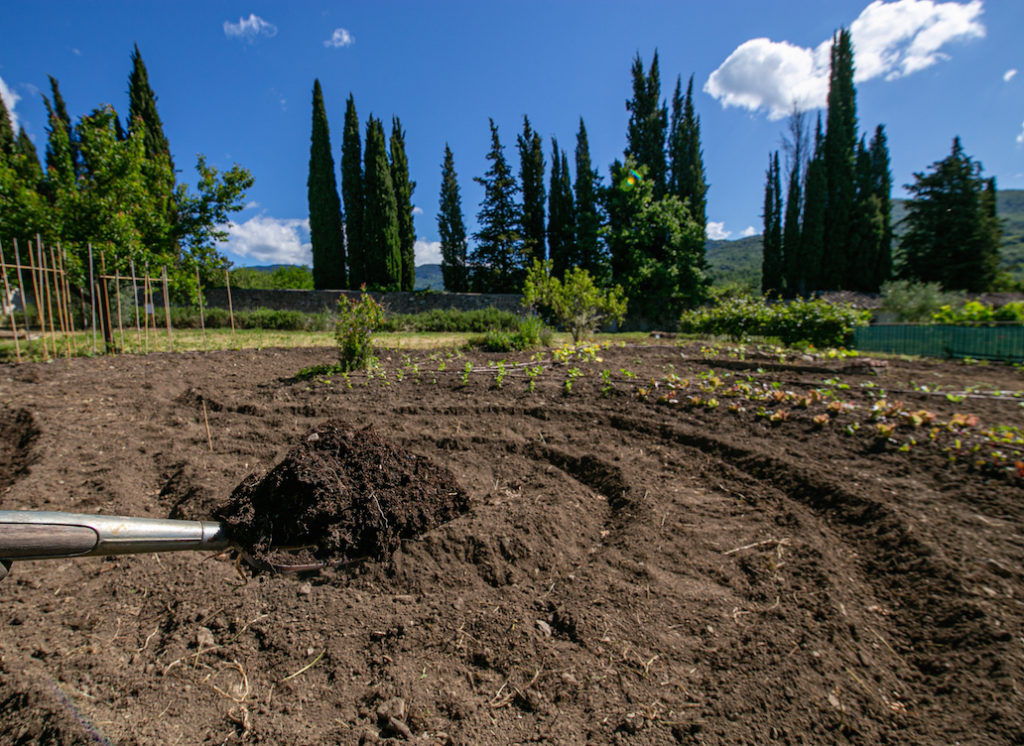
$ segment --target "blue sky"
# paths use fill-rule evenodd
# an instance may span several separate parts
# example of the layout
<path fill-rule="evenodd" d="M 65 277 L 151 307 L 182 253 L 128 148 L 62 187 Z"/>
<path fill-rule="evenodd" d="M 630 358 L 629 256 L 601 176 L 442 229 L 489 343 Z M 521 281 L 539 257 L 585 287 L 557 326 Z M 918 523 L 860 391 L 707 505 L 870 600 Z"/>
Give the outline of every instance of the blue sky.
<path fill-rule="evenodd" d="M 663 97 L 670 98 L 677 76 L 693 76 L 708 179 L 709 234 L 731 238 L 758 231 L 768 152 L 778 148 L 792 102 L 811 110 L 825 102 L 829 39 L 837 27 L 851 27 L 855 43 L 859 121 L 863 131 L 885 123 L 897 186 L 947 154 L 954 134 L 1003 188 L 1024 188 L 1024 3 L 1020 0 L 737 0 L 699 1 L 525 0 L 333 2 L 78 0 L 0 0 L 0 95 L 43 153 L 46 138 L 43 94 L 48 94 L 47 74 L 57 78 L 73 119 L 106 102 L 125 114 L 132 44 L 140 45 L 181 180 L 193 184 L 196 152 L 221 169 L 239 162 L 256 177 L 246 210 L 237 214 L 224 252 L 237 266 L 309 261 L 306 190 L 313 80 L 321 79 L 336 158 L 339 162 L 345 100 L 351 91 L 363 123 L 371 113 L 389 126 L 392 113 L 402 120 L 415 192 L 418 264 L 438 260 L 436 217 L 444 144 L 452 146 L 470 231 L 483 192 L 471 179 L 487 171 L 488 117 L 495 118 L 508 159 L 518 167 L 514 144 L 525 113 L 538 132 L 571 151 L 581 115 L 589 132 L 592 158 L 603 174 L 625 146 L 631 61 L 638 51 L 646 65 L 659 52 Z"/>

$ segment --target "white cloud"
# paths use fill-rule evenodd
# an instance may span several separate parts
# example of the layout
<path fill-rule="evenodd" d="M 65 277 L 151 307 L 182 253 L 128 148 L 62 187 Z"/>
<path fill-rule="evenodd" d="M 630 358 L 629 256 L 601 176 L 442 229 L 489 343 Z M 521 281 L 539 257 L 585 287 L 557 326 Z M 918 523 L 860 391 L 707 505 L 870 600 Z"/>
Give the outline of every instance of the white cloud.
<path fill-rule="evenodd" d="M 323 42 L 325 47 L 336 48 L 340 48 L 352 45 L 355 40 L 349 31 L 343 28 L 336 28 L 333 32 L 331 38 Z"/>
<path fill-rule="evenodd" d="M 983 37 L 986 29 L 979 19 L 983 9 L 981 0 L 966 2 L 937 2 L 933 0 L 873 0 L 850 25 L 855 61 L 855 83 L 881 77 L 891 80 L 920 71 L 948 57 L 941 49 L 951 42 Z M 735 106 L 753 111 L 766 110 L 770 119 L 776 120 L 788 115 L 795 104 L 802 110 L 824 107 L 827 100 L 831 39 L 824 40 L 813 49 L 758 37 L 741 43 L 709 77 L 703 90 L 720 101 L 724 107 Z"/>
<path fill-rule="evenodd" d="M 309 219 L 278 219 L 263 215 L 258 215 L 242 223 L 229 222 L 226 227 L 229 233 L 226 250 L 244 259 L 257 264 L 304 264 L 311 267 L 312 259 L 312 251 L 309 239 Z"/>
<path fill-rule="evenodd" d="M 753 226 L 747 226 L 740 234 L 741 237 L 748 237 L 756 235 L 759 233 Z"/>
<path fill-rule="evenodd" d="M 251 42 L 258 36 L 274 37 L 277 33 L 277 27 L 254 14 L 250 14 L 248 18 L 240 18 L 238 23 L 223 22 L 223 31 L 227 37 L 241 37 Z"/>
<path fill-rule="evenodd" d="M 1022 122 L 1022 129 L 1021 133 L 1017 135 L 1016 140 L 1017 144 L 1024 144 L 1024 122 Z"/>
<path fill-rule="evenodd" d="M 725 231 L 724 222 L 719 222 L 709 221 L 706 226 L 706 237 L 712 240 L 725 240 L 731 235 L 731 231 Z"/>
<path fill-rule="evenodd" d="M 1004 82 L 1008 82 L 1014 78 L 1017 74 L 1019 70 L 1011 68 L 1006 71 L 1003 75 L 1002 78 Z"/>
<path fill-rule="evenodd" d="M 414 263 L 416 267 L 425 264 L 440 264 L 442 260 L 440 241 L 428 241 L 424 238 L 418 238 L 414 244 L 414 250 L 415 256 Z"/>
<path fill-rule="evenodd" d="M 417 206 L 413 206 L 412 210 L 412 214 L 417 215 L 423 215 L 424 213 L 423 209 Z"/>
<path fill-rule="evenodd" d="M 0 78 L 0 95 L 8 112 L 13 131 L 17 135 L 19 128 L 19 123 L 17 114 L 14 109 L 17 103 L 21 98 L 19 95 L 10 89 L 2 78 Z"/>

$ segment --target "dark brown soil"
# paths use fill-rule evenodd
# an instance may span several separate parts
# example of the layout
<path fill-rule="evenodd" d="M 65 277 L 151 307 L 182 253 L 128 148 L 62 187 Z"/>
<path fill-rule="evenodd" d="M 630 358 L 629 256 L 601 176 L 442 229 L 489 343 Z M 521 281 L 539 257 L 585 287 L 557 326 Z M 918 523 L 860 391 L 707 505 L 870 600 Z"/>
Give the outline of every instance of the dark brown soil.
<path fill-rule="evenodd" d="M 0 507 L 209 519 L 219 508 L 254 554 L 274 559 L 276 547 L 314 542 L 308 558 L 369 558 L 309 574 L 256 573 L 225 558 L 192 553 L 15 563 L 0 589 L 0 744 L 228 744 L 232 743 L 609 744 L 1003 744 L 1024 742 L 1024 415 L 1021 370 L 1001 365 L 788 357 L 665 345 L 601 350 L 602 360 L 510 360 L 500 369 L 497 356 L 385 355 L 383 373 L 296 380 L 296 370 L 330 360 L 328 350 L 272 350 L 111 358 L 0 367 Z"/>
<path fill-rule="evenodd" d="M 312 429 L 267 475 L 248 477 L 233 493 L 229 503 L 213 512 L 227 527 L 230 535 L 256 567 L 300 568 L 311 563 L 337 564 L 364 558 L 387 560 L 404 540 L 412 540 L 469 510 L 468 499 L 449 470 L 385 441 L 370 427 L 357 429 L 345 421 L 334 420 Z"/>

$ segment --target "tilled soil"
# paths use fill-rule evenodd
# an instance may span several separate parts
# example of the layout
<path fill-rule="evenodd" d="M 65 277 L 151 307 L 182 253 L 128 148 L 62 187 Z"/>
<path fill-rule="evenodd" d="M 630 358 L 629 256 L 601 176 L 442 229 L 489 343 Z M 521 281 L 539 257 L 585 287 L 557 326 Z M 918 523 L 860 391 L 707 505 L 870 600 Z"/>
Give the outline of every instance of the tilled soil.
<path fill-rule="evenodd" d="M 938 362 L 786 359 L 666 346 L 602 350 L 600 360 L 496 365 L 498 356 L 409 358 L 392 351 L 381 375 L 293 377 L 303 367 L 330 361 L 325 349 L 248 351 L 110 358 L 0 367 L 0 508 L 199 518 L 254 516 L 268 505 L 279 508 L 270 528 L 289 541 L 316 504 L 334 519 L 356 506 L 350 529 L 392 527 L 368 554 L 343 530 L 318 536 L 351 562 L 312 573 L 253 572 L 242 562 L 190 553 L 16 563 L 0 589 L 0 742 L 17 744 L 374 743 L 473 744 L 1010 743 L 1024 741 L 1024 491 L 1011 427 L 1022 427 L 1022 374 L 1012 367 Z M 319 502 L 280 475 L 291 454 L 314 456 L 312 432 L 352 447 L 353 458 L 329 464 L 344 486 Z M 453 492 L 440 520 L 425 520 L 423 496 L 394 473 L 419 463 Z M 407 459 L 389 463 L 374 504 L 357 473 L 385 452 Z M 307 485 L 326 486 L 325 472 L 313 472 Z"/>

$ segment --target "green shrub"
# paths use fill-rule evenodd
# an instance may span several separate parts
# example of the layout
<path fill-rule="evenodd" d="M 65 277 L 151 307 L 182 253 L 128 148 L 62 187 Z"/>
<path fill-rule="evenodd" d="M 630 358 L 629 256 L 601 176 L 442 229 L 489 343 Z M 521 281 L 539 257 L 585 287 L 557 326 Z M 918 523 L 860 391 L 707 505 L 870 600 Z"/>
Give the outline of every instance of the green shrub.
<path fill-rule="evenodd" d="M 821 347 L 836 347 L 848 345 L 852 340 L 853 328 L 869 324 L 870 312 L 856 309 L 851 304 L 833 304 L 821 299 L 795 301 L 770 305 L 762 299 L 743 299 L 739 298 L 714 307 L 706 307 L 683 313 L 679 322 L 679 330 L 684 333 L 727 336 L 734 341 L 741 341 L 751 336 L 777 337 L 786 345 L 806 343 Z"/>
<path fill-rule="evenodd" d="M 536 306 L 572 334 L 573 344 L 578 344 L 583 336 L 592 334 L 603 321 L 610 320 L 621 322 L 625 315 L 627 305 L 622 288 L 618 286 L 603 290 L 597 287 L 588 271 L 577 267 L 566 270 L 561 280 L 551 275 L 551 262 L 535 261 L 528 272 L 523 289 L 523 305 Z"/>
<path fill-rule="evenodd" d="M 1007 324 L 1024 324 L 1024 302 L 1010 302 L 998 308 L 976 301 L 969 301 L 961 307 L 956 309 L 949 305 L 945 305 L 931 317 L 936 324 L 963 326 L 992 326 L 998 323 Z"/>
<path fill-rule="evenodd" d="M 515 331 L 492 330 L 481 336 L 474 337 L 469 340 L 469 346 L 479 348 L 489 352 L 506 352 L 527 350 L 542 346 L 550 346 L 552 339 L 552 331 L 536 316 L 519 319 L 519 324 Z"/>
<path fill-rule="evenodd" d="M 882 299 L 881 310 L 895 315 L 896 321 L 912 323 L 926 323 L 931 321 L 934 314 L 938 312 L 944 305 L 959 306 L 963 301 L 962 293 L 945 292 L 939 283 L 916 283 L 902 280 L 884 283 L 881 289 Z"/>
<path fill-rule="evenodd" d="M 345 372 L 369 367 L 377 361 L 373 355 L 372 334 L 383 325 L 384 315 L 382 307 L 363 290 L 359 301 L 351 301 L 343 295 L 338 301 L 339 317 L 335 332 L 341 368 Z"/>
<path fill-rule="evenodd" d="M 455 309 L 434 309 L 414 314 L 396 314 L 388 316 L 381 329 L 383 331 L 484 333 L 495 330 L 513 332 L 517 329 L 521 318 L 518 314 L 493 308 L 464 311 Z"/>

